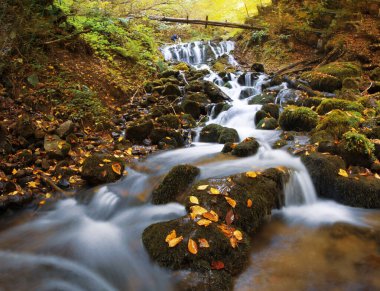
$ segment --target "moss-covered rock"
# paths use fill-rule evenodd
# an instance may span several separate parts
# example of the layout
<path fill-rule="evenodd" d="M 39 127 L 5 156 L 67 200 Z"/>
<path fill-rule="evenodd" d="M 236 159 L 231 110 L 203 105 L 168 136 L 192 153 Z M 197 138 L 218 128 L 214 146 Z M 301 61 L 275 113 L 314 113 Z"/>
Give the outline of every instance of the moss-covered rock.
<path fill-rule="evenodd" d="M 28 115 L 25 114 L 18 117 L 16 123 L 14 133 L 27 139 L 33 137 L 36 127 L 29 115 Z"/>
<path fill-rule="evenodd" d="M 218 103 L 227 101 L 231 101 L 230 97 L 220 89 L 217 85 L 212 82 L 208 82 L 208 81 L 204 83 L 204 91 L 209 99 L 210 99 L 212 103 Z"/>
<path fill-rule="evenodd" d="M 250 105 L 257 104 L 261 104 L 261 105 L 275 102 L 276 94 L 272 92 L 264 92 L 264 93 L 257 95 L 251 98 L 248 103 Z"/>
<path fill-rule="evenodd" d="M 174 129 L 178 129 L 180 125 L 180 121 L 178 117 L 179 116 L 177 116 L 173 114 L 168 114 L 170 115 L 164 115 L 158 118 L 157 122 L 162 126 L 165 127 L 173 128 Z"/>
<path fill-rule="evenodd" d="M 266 104 L 262 106 L 261 110 L 268 113 L 270 116 L 276 119 L 280 118 L 279 117 L 280 110 L 280 106 L 276 104 L 270 103 L 271 104 Z"/>
<path fill-rule="evenodd" d="M 264 118 L 268 117 L 268 113 L 262 110 L 260 110 L 256 112 L 254 120 L 256 125 L 256 128 L 257 126 Z"/>
<path fill-rule="evenodd" d="M 358 90 L 360 86 L 360 78 L 350 77 L 349 78 L 345 78 L 343 81 L 343 88 L 345 89 L 349 89 Z"/>
<path fill-rule="evenodd" d="M 247 235 L 243 234 L 244 238 L 235 249 L 231 246 L 229 238 L 218 228 L 217 224 L 212 224 L 206 227 L 200 226 L 188 216 L 170 221 L 154 224 L 145 229 L 142 236 L 142 240 L 145 247 L 151 258 L 161 266 L 176 270 L 179 269 L 188 269 L 206 272 L 212 269 L 213 262 L 223 262 L 224 268 L 229 274 L 238 274 L 246 266 L 249 249 L 249 241 Z M 188 242 L 190 238 L 200 246 L 199 239 L 206 239 L 210 247 L 199 248 L 196 256 L 188 251 Z M 172 230 L 176 230 L 177 237 L 183 236 L 183 240 L 174 247 L 170 248 L 165 240 Z"/>
<path fill-rule="evenodd" d="M 200 170 L 198 168 L 191 165 L 178 165 L 171 169 L 171 171 L 165 176 L 163 180 L 160 184 L 152 193 L 152 203 L 157 204 L 164 204 L 176 201 L 177 197 L 189 187 L 191 183 L 193 183 L 196 177 L 200 174 Z"/>
<path fill-rule="evenodd" d="M 354 63 L 350 62 L 334 62 L 320 67 L 315 70 L 319 72 L 333 76 L 340 79 L 342 81 L 347 78 L 352 77 L 360 77 L 362 72 L 360 66 Z"/>
<path fill-rule="evenodd" d="M 334 138 L 341 138 L 343 134 L 353 128 L 357 129 L 359 126 L 361 118 L 361 114 L 356 112 L 348 112 L 340 110 L 332 110 L 319 121 L 316 130 L 319 131 L 324 131 Z"/>
<path fill-rule="evenodd" d="M 189 114 L 182 114 L 180 117 L 180 121 L 182 128 L 186 129 L 193 128 L 196 126 L 196 122 L 194 118 Z"/>
<path fill-rule="evenodd" d="M 201 113 L 201 107 L 199 103 L 195 101 L 185 99 L 181 104 L 181 106 L 185 113 L 190 114 L 194 119 L 198 119 L 200 117 Z"/>
<path fill-rule="evenodd" d="M 352 131 L 344 134 L 343 136 L 341 148 L 342 156 L 348 165 L 356 165 L 365 167 L 370 168 L 375 159 L 374 152 L 375 148 L 373 143 L 364 135 Z"/>
<path fill-rule="evenodd" d="M 181 91 L 177 85 L 171 84 L 170 83 L 166 85 L 163 90 L 162 93 L 163 96 L 167 96 L 172 95 L 177 96 L 181 96 Z"/>
<path fill-rule="evenodd" d="M 260 146 L 256 139 L 252 137 L 248 138 L 247 138 L 243 141 L 235 146 L 232 151 L 232 155 L 234 155 L 240 157 L 244 157 L 251 156 L 256 154 Z"/>
<path fill-rule="evenodd" d="M 110 183 L 116 181 L 122 177 L 124 172 L 125 164 L 123 160 L 115 157 L 111 155 L 104 155 L 96 154 L 86 158 L 83 164 L 81 173 L 81 177 L 91 185 L 95 186 L 101 184 Z"/>
<path fill-rule="evenodd" d="M 71 146 L 64 140 L 60 139 L 60 137 L 56 135 L 46 135 L 44 139 L 44 148 L 48 156 L 55 159 L 62 159 L 66 157 L 71 149 Z"/>
<path fill-rule="evenodd" d="M 259 122 L 257 126 L 258 129 L 267 130 L 273 130 L 277 128 L 278 127 L 278 123 L 276 119 L 272 117 L 268 118 L 269 117 L 266 117 Z"/>
<path fill-rule="evenodd" d="M 331 199 L 343 204 L 355 207 L 370 208 L 380 208 L 380 180 L 373 177 L 367 177 L 358 175 L 354 177 L 342 177 L 338 175 L 339 169 L 345 169 L 345 163 L 342 158 L 332 155 L 316 153 L 313 153 L 307 156 L 303 156 L 302 160 L 309 172 L 315 186 L 317 192 L 320 197 Z"/>
<path fill-rule="evenodd" d="M 160 143 L 161 142 L 168 145 L 172 145 L 174 148 L 178 147 L 182 147 L 184 144 L 184 140 L 181 134 L 178 132 L 174 130 L 166 128 L 156 128 L 154 129 L 153 129 L 149 136 L 149 137 L 154 145 L 159 145 Z"/>
<path fill-rule="evenodd" d="M 151 120 L 146 120 L 142 119 L 137 121 L 130 124 L 126 129 L 126 138 L 131 140 L 133 142 L 140 143 L 149 136 L 153 129 L 154 128 L 153 123 Z"/>
<path fill-rule="evenodd" d="M 190 70 L 190 66 L 186 63 L 185 62 L 181 62 L 173 66 L 174 71 L 179 71 L 188 72 Z"/>
<path fill-rule="evenodd" d="M 363 112 L 364 108 L 363 105 L 362 105 L 358 102 L 349 101 L 341 99 L 334 98 L 332 99 L 324 99 L 318 107 L 317 109 L 317 113 L 321 115 L 323 115 L 331 111 L 331 110 L 338 109 L 345 111 L 352 111 Z"/>
<path fill-rule="evenodd" d="M 376 81 L 380 81 L 380 67 L 378 67 L 374 69 L 370 72 L 369 76 L 370 75 L 371 80 Z"/>
<path fill-rule="evenodd" d="M 202 129 L 202 130 L 200 134 L 200 141 L 203 142 L 216 142 L 220 143 L 235 142 L 239 141 L 239 136 L 236 130 L 231 128 L 227 128 L 216 124 L 211 124 L 206 126 Z"/>
<path fill-rule="evenodd" d="M 309 108 L 305 107 L 287 106 L 280 116 L 279 123 L 282 129 L 289 131 L 289 130 L 300 131 L 309 131 L 315 128 L 317 124 L 318 120 L 318 114 Z"/>
<path fill-rule="evenodd" d="M 301 75 L 301 78 L 309 83 L 309 84 L 312 89 L 324 92 L 333 92 L 342 88 L 342 81 L 338 78 L 328 74 L 315 71 L 310 71 L 312 72 L 306 72 Z"/>

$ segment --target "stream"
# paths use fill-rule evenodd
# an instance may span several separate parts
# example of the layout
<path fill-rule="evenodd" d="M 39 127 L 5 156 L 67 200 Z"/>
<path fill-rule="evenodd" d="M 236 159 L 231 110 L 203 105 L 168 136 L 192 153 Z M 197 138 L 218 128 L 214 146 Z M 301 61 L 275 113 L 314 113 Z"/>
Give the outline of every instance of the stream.
<path fill-rule="evenodd" d="M 231 107 L 214 118 L 211 109 L 208 124 L 214 123 L 237 129 L 241 140 L 253 136 L 260 142 L 259 152 L 254 156 L 243 158 L 226 158 L 220 153 L 224 145 L 198 142 L 197 136 L 191 146 L 155 154 L 128 170 L 129 175 L 118 182 L 80 193 L 76 198 L 64 199 L 33 215 L 27 212 L 1 228 L 0 243 L 0 290 L 172 290 L 174 278 L 170 272 L 155 265 L 149 258 L 141 242 L 141 234 L 146 227 L 154 223 L 180 217 L 185 214 L 185 207 L 175 203 L 159 206 L 148 203 L 150 194 L 159 181 L 173 166 L 184 163 L 198 166 L 201 171 L 199 179 L 226 176 L 247 171 L 283 166 L 291 169 L 291 177 L 285 188 L 285 208 L 274 211 L 272 218 L 252 240 L 253 247 L 250 257 L 250 265 L 235 281 L 235 290 L 380 290 L 379 265 L 379 252 L 376 242 L 355 230 L 347 233 L 341 230 L 343 223 L 357 226 L 361 229 L 380 230 L 380 212 L 347 207 L 334 202 L 318 199 L 309 174 L 299 158 L 291 155 L 285 150 L 275 150 L 271 147 L 281 134 L 280 130 L 261 130 L 256 128 L 254 118 L 261 105 L 247 105 L 252 96 L 262 93 L 262 86 L 270 81 L 269 76 L 262 74 L 255 78 L 246 72 L 244 85 L 239 84 L 238 79 L 244 72 L 229 73 L 229 86 L 212 70 L 205 79 L 216 83 L 231 99 Z M 216 44 L 209 42 L 196 42 L 169 46 L 162 50 L 167 61 L 184 61 L 200 69 L 209 69 L 208 62 L 228 53 L 230 65 L 238 65 L 231 53 L 234 48 L 234 42 L 223 42 Z M 240 100 L 241 92 L 249 92 L 250 97 Z M 283 96 L 287 88 L 285 83 L 279 94 Z M 295 140 L 302 143 L 306 137 L 298 136 Z M 142 168 L 148 171 L 135 170 Z"/>

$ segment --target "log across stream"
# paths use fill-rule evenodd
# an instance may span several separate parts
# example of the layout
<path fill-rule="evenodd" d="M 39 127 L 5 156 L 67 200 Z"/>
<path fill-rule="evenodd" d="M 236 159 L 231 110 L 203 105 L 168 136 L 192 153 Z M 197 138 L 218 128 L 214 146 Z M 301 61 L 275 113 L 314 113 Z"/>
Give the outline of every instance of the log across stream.
<path fill-rule="evenodd" d="M 277 130 L 262 130 L 255 127 L 255 116 L 262 106 L 257 104 L 248 104 L 250 99 L 261 92 L 263 85 L 271 80 L 264 74 L 256 75 L 237 71 L 229 74 L 228 87 L 220 76 L 210 70 L 206 79 L 218 85 L 231 100 L 229 109 L 214 117 L 211 109 L 208 123 L 236 129 L 240 140 L 253 136 L 260 146 L 256 155 L 242 158 L 225 157 L 220 153 L 224 146 L 220 144 L 199 142 L 199 129 L 192 145 L 184 148 L 154 154 L 127 171 L 129 175 L 116 183 L 80 193 L 75 198 L 65 199 L 34 215 L 27 212 L 18 219 L 0 228 L 0 290 L 170 290 L 175 288 L 178 280 L 186 280 L 190 274 L 186 269 L 174 273 L 153 263 L 142 243 L 142 232 L 152 224 L 180 218 L 186 214 L 185 206 L 177 203 L 158 205 L 140 201 L 149 197 L 164 175 L 173 167 L 180 164 L 191 164 L 201 169 L 197 180 L 217 179 L 249 171 L 262 172 L 270 168 L 285 167 L 289 175 L 283 189 L 284 196 L 283 207 L 273 212 L 272 220 L 264 222 L 251 239 L 248 267 L 234 279 L 235 290 L 373 290 L 380 289 L 379 272 L 379 248 L 380 212 L 346 207 L 335 202 L 318 199 L 308 172 L 300 159 L 283 150 L 271 148 L 281 132 Z M 209 69 L 207 62 L 233 51 L 233 43 L 216 44 L 198 42 L 163 48 L 166 60 L 185 61 L 200 69 Z M 236 65 L 233 56 L 229 55 L 230 65 Z M 241 100 L 242 92 L 249 97 Z M 148 169 L 148 171 L 139 171 L 135 169 Z"/>

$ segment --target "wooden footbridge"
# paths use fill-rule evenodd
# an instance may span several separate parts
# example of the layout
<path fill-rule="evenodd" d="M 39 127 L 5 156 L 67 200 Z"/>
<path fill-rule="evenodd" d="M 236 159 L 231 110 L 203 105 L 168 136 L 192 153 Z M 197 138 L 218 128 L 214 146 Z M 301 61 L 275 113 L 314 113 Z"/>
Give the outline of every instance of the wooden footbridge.
<path fill-rule="evenodd" d="M 209 26 L 214 26 L 230 28 L 235 28 L 251 30 L 261 30 L 266 29 L 263 27 L 255 26 L 247 24 L 232 23 L 230 22 L 224 21 L 226 22 L 210 21 L 207 15 L 205 20 L 194 19 L 184 18 L 173 18 L 161 16 L 150 16 L 149 19 L 159 21 L 165 22 L 180 23 L 198 25 L 204 25 L 206 29 Z"/>

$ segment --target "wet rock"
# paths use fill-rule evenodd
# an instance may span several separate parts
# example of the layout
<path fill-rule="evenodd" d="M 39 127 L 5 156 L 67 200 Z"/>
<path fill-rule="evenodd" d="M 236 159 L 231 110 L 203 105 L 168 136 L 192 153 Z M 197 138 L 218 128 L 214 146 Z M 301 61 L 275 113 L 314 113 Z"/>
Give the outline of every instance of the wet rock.
<path fill-rule="evenodd" d="M 233 289 L 232 276 L 228 272 L 221 270 L 212 270 L 210 271 L 202 272 L 188 271 L 184 271 L 180 272 L 180 277 L 179 281 L 176 285 L 176 290 L 191 291 L 195 290 L 200 291 L 228 291 Z"/>
<path fill-rule="evenodd" d="M 171 84 L 167 84 L 163 90 L 162 93 L 163 96 L 167 96 L 172 95 L 177 96 L 181 96 L 181 91 L 177 85 Z"/>
<path fill-rule="evenodd" d="M 49 157 L 54 158 L 60 159 L 65 158 L 68 154 L 71 148 L 70 144 L 69 144 L 65 141 L 60 139 L 60 137 L 56 135 L 46 135 L 44 139 L 44 148 L 47 153 Z"/>
<path fill-rule="evenodd" d="M 196 126 L 196 122 L 193 117 L 189 114 L 184 114 L 180 116 L 180 121 L 182 128 L 186 129 L 193 128 Z"/>
<path fill-rule="evenodd" d="M 222 150 L 222 153 L 228 153 L 232 152 L 232 151 L 236 144 L 234 143 L 228 142 L 227 144 L 226 142 Z"/>
<path fill-rule="evenodd" d="M 300 131 L 309 131 L 315 128 L 317 124 L 318 120 L 318 114 L 309 108 L 304 107 L 287 106 L 279 118 L 279 123 L 282 129 L 289 131 L 289 130 Z"/>
<path fill-rule="evenodd" d="M 262 104 L 273 103 L 275 102 L 276 94 L 275 94 L 271 92 L 264 92 L 264 93 L 257 95 L 250 99 L 248 103 L 251 105 L 256 104 Z"/>
<path fill-rule="evenodd" d="M 185 191 L 200 173 L 200 170 L 196 167 L 189 165 L 180 165 L 175 167 L 168 173 L 160 184 L 157 189 L 152 192 L 152 204 L 164 204 L 176 201 L 177 197 Z"/>
<path fill-rule="evenodd" d="M 342 82 L 339 78 L 326 74 L 319 72 L 306 72 L 301 75 L 301 78 L 306 81 L 307 81 L 311 88 L 318 91 L 325 92 L 331 92 L 331 93 L 342 88 Z"/>
<path fill-rule="evenodd" d="M 255 95 L 256 91 L 254 88 L 246 88 L 242 89 L 240 94 L 239 99 L 245 99 L 250 97 L 254 95 Z"/>
<path fill-rule="evenodd" d="M 25 115 L 21 115 L 17 120 L 15 128 L 15 134 L 21 136 L 26 139 L 28 139 L 34 136 L 35 128 L 36 128 L 33 122 L 30 117 L 31 116 Z"/>
<path fill-rule="evenodd" d="M 262 110 L 266 112 L 272 117 L 275 119 L 278 119 L 279 117 L 280 109 L 279 105 L 271 103 L 267 104 L 264 104 L 261 109 Z"/>
<path fill-rule="evenodd" d="M 179 132 L 165 128 L 157 128 L 153 129 L 149 137 L 151 139 L 152 143 L 152 144 L 159 145 L 160 141 L 162 143 L 162 147 L 165 147 L 165 144 L 171 146 L 175 147 L 174 148 L 178 147 L 182 147 L 184 144 L 184 140 L 182 136 Z"/>
<path fill-rule="evenodd" d="M 232 101 L 229 96 L 222 91 L 217 85 L 211 82 L 205 82 L 204 85 L 204 91 L 212 103 L 216 103 L 228 101 Z"/>
<path fill-rule="evenodd" d="M 10 154 L 13 150 L 12 146 L 8 138 L 8 131 L 4 125 L 0 123 L 0 155 L 5 155 Z"/>
<path fill-rule="evenodd" d="M 177 78 L 179 76 L 180 72 L 177 70 L 167 70 L 163 72 L 158 76 L 161 78 L 166 78 L 173 77 Z"/>
<path fill-rule="evenodd" d="M 257 112 L 255 116 L 255 124 L 258 125 L 264 118 L 268 117 L 268 113 L 262 110 L 261 110 L 257 111 Z"/>
<path fill-rule="evenodd" d="M 321 115 L 323 115 L 331 111 L 331 110 L 338 109 L 345 111 L 351 111 L 362 112 L 364 109 L 363 105 L 358 102 L 348 101 L 347 100 L 334 98 L 335 99 L 324 99 L 318 107 L 317 109 L 317 113 Z"/>
<path fill-rule="evenodd" d="M 232 151 L 232 155 L 238 156 L 239 157 L 244 157 L 251 156 L 256 154 L 258 150 L 260 145 L 259 144 L 256 140 L 255 138 L 251 137 L 249 138 L 247 138 L 243 141 L 235 146 Z"/>
<path fill-rule="evenodd" d="M 178 117 L 177 116 L 173 114 L 168 114 L 170 115 L 164 115 L 158 118 L 157 122 L 162 126 L 165 127 L 173 128 L 174 129 L 178 129 L 180 125 L 180 121 Z"/>
<path fill-rule="evenodd" d="M 73 132 L 75 126 L 73 122 L 70 120 L 67 121 L 60 125 L 56 131 L 57 134 L 60 138 L 64 138 Z"/>
<path fill-rule="evenodd" d="M 278 123 L 276 119 L 272 117 L 269 118 L 267 117 L 263 119 L 257 124 L 257 128 L 259 129 L 266 130 L 273 130 L 277 128 L 278 127 Z"/>
<path fill-rule="evenodd" d="M 152 121 L 150 120 L 147 121 L 142 119 L 135 122 L 134 122 L 127 127 L 126 132 L 126 138 L 130 139 L 132 142 L 141 143 L 144 139 L 148 137 L 152 131 L 154 127 Z"/>
<path fill-rule="evenodd" d="M 200 134 L 200 141 L 203 142 L 216 142 L 220 143 L 235 142 L 239 141 L 239 137 L 237 132 L 235 129 L 223 127 L 219 125 L 215 124 L 212 124 L 205 126 L 202 130 Z"/>
<path fill-rule="evenodd" d="M 111 155 L 94 154 L 86 159 L 83 164 L 81 174 L 82 179 L 86 181 L 91 185 L 96 185 L 114 182 L 121 178 L 123 174 L 125 166 L 124 161 Z"/>
<path fill-rule="evenodd" d="M 253 63 L 251 67 L 251 71 L 252 70 L 256 72 L 263 73 L 265 72 L 264 65 L 260 63 Z"/>
<path fill-rule="evenodd" d="M 317 153 L 313 153 L 307 156 L 302 156 L 302 160 L 309 172 L 315 186 L 318 196 L 329 199 L 332 199 L 340 203 L 354 207 L 373 208 L 380 208 L 380 180 L 373 177 L 358 176 L 357 179 L 342 177 L 338 175 L 339 169 L 345 169 L 346 167 L 344 160 L 338 156 Z"/>
<path fill-rule="evenodd" d="M 237 82 L 242 86 L 248 86 L 249 84 L 251 87 L 254 82 L 254 81 L 258 79 L 259 74 L 250 72 L 246 72 L 239 76 Z"/>

